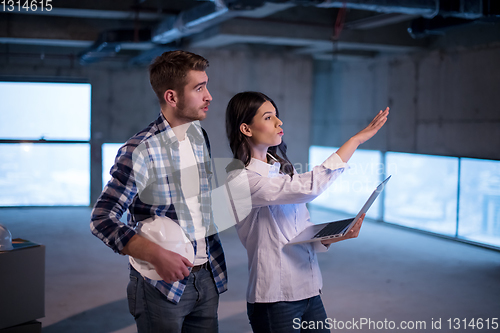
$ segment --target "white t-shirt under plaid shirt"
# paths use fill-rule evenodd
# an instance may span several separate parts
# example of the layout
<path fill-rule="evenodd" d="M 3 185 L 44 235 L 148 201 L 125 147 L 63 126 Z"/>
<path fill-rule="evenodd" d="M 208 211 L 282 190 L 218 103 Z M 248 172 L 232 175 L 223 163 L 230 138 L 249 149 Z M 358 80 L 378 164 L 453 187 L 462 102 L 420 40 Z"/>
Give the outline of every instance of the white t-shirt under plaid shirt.
<path fill-rule="evenodd" d="M 194 266 L 204 264 L 208 259 L 205 240 L 206 229 L 202 224 L 202 218 L 199 200 L 198 201 L 199 191 L 199 175 L 196 161 L 189 138 L 185 136 L 184 140 L 179 141 L 181 187 L 195 227 L 195 238 L 197 242 L 197 251 L 194 262 Z"/>

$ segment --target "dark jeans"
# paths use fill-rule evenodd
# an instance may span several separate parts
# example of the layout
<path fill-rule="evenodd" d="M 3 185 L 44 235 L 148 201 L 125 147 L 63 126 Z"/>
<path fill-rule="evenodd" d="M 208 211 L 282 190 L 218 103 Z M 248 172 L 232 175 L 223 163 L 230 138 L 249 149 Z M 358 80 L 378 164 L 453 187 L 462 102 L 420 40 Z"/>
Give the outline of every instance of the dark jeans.
<path fill-rule="evenodd" d="M 205 269 L 190 274 L 185 290 L 178 304 L 168 301 L 166 297 L 147 281 L 135 270 L 131 268 L 130 279 L 127 290 L 129 309 L 136 321 L 138 333 L 155 333 L 160 332 L 171 333 L 218 333 L 218 311 L 219 295 L 210 272 Z"/>
<path fill-rule="evenodd" d="M 326 313 L 320 295 L 307 299 L 298 301 L 286 302 L 264 303 L 247 303 L 247 312 L 253 332 L 258 333 L 283 333 L 314 332 L 329 332 Z"/>

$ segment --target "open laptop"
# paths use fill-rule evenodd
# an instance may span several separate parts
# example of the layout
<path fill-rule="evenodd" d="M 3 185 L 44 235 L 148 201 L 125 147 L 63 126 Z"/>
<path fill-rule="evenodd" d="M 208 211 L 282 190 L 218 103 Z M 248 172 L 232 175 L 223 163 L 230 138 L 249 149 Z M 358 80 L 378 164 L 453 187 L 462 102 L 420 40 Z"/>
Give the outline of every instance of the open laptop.
<path fill-rule="evenodd" d="M 290 245 L 311 242 L 320 241 L 328 239 L 342 237 L 350 230 L 364 213 L 366 213 L 380 193 L 381 193 L 391 176 L 389 176 L 374 190 L 355 218 L 353 218 L 337 221 L 319 224 L 310 226 L 305 229 L 299 234 L 287 243 Z"/>

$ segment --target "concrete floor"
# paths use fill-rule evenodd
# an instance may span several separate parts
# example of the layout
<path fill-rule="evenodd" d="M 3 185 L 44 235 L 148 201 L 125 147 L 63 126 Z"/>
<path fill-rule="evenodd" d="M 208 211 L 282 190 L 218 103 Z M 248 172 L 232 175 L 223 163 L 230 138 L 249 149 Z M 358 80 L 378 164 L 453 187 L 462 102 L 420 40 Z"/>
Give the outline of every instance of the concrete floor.
<path fill-rule="evenodd" d="M 500 330 L 486 330 L 486 322 L 500 321 L 500 252 L 476 247 L 378 223 L 366 221 L 359 239 L 334 244 L 328 252 L 319 256 L 324 281 L 323 300 L 328 316 L 339 325 L 358 324 L 358 332 L 389 331 L 382 326 L 395 324 L 396 330 L 401 321 L 407 321 L 409 326 L 418 321 L 413 329 L 422 332 L 439 331 L 474 331 L 469 327 L 465 330 L 463 319 L 483 318 L 484 328 L 480 332 L 499 332 Z M 126 257 L 115 254 L 89 233 L 90 208 L 7 208 L 0 210 L 0 222 L 9 228 L 14 238 L 19 237 L 46 245 L 46 317 L 41 319 L 44 333 L 110 333 L 136 333 L 133 318 L 128 312 L 125 290 L 128 281 Z M 251 331 L 246 315 L 245 295 L 247 279 L 246 254 L 233 228 L 220 233 L 227 258 L 230 290 L 221 295 L 219 312 L 221 333 L 232 332 L 243 333 Z M 322 222 L 340 217 L 332 212 L 312 210 L 312 221 Z M 448 328 L 448 319 L 459 318 L 461 326 L 458 330 Z M 441 320 L 441 330 L 432 324 Z"/>

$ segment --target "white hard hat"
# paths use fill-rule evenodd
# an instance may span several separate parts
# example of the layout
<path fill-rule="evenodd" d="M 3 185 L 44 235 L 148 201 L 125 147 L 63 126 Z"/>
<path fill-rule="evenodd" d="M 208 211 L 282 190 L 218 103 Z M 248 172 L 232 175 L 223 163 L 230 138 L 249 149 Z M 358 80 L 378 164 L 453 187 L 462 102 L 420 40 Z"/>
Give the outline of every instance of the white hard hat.
<path fill-rule="evenodd" d="M 191 243 L 180 226 L 170 218 L 157 216 L 154 216 L 140 222 L 136 228 L 138 234 L 170 251 L 175 252 L 185 257 L 192 263 L 194 262 L 194 249 Z M 154 268 L 152 264 L 129 256 L 129 260 L 133 267 L 142 275 L 153 280 L 162 280 Z"/>
<path fill-rule="evenodd" d="M 12 242 L 12 236 L 9 230 L 4 225 L 0 224 L 0 251 L 9 251 L 13 249 Z"/>

